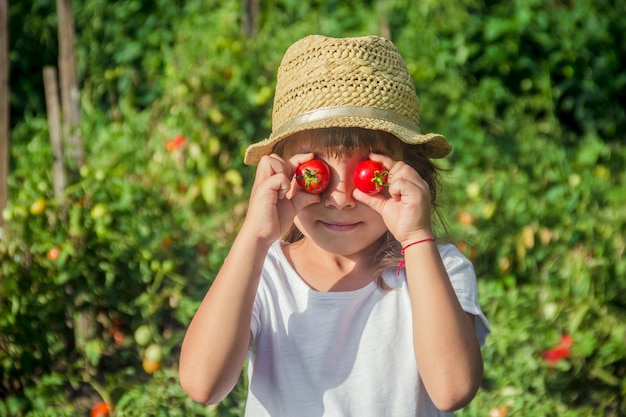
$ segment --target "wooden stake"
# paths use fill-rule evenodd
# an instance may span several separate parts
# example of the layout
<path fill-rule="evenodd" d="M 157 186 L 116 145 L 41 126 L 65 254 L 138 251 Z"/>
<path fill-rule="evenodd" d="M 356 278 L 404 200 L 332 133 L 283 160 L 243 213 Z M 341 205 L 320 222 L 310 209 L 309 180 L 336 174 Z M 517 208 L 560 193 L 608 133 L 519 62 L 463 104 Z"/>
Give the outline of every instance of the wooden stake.
<path fill-rule="evenodd" d="M 43 70 L 44 84 L 48 123 L 53 157 L 53 184 L 55 197 L 61 206 L 64 202 L 64 192 L 67 182 L 64 164 L 62 138 L 61 131 L 61 120 L 59 100 L 59 93 L 57 79 L 57 72 L 55 68 L 47 65 Z"/>
<path fill-rule="evenodd" d="M 258 15 L 259 17 L 260 7 L 259 0 L 243 0 L 244 13 L 242 23 L 243 31 L 246 38 L 255 38 L 258 34 L 259 28 Z"/>
<path fill-rule="evenodd" d="M 70 160 L 74 162 L 72 168 L 77 170 L 84 164 L 84 153 L 80 129 L 80 111 L 74 43 L 74 26 L 72 8 L 72 0 L 57 0 L 59 51 L 59 67 L 61 98 L 63 112 L 63 127 L 65 151 Z M 93 339 L 96 334 L 94 313 L 88 309 L 80 310 L 69 309 L 74 312 L 73 317 L 75 346 L 80 353 L 85 356 L 86 343 Z M 77 306 L 83 303 L 79 294 L 76 301 Z M 68 291 L 72 293 L 71 284 L 68 284 Z M 88 360 L 87 367 L 93 368 Z M 86 373 L 91 372 L 87 369 Z"/>
<path fill-rule="evenodd" d="M 67 156 L 75 163 L 74 169 L 80 168 L 84 162 L 84 152 L 80 130 L 80 108 L 75 53 L 75 34 L 72 7 L 72 0 L 57 0 L 59 51 L 59 63 L 60 85 L 63 120 L 63 135 L 65 140 Z"/>
<path fill-rule="evenodd" d="M 379 26 L 380 36 L 388 40 L 392 40 L 391 30 L 388 18 L 387 10 L 386 5 L 384 0 L 378 0 L 379 11 L 380 15 Z"/>
<path fill-rule="evenodd" d="M 9 146 L 9 56 L 8 25 L 9 21 L 8 16 L 8 0 L 0 0 L 0 214 L 4 209 L 8 202 Z M 0 227 L 4 222 L 4 218 L 0 215 Z"/>

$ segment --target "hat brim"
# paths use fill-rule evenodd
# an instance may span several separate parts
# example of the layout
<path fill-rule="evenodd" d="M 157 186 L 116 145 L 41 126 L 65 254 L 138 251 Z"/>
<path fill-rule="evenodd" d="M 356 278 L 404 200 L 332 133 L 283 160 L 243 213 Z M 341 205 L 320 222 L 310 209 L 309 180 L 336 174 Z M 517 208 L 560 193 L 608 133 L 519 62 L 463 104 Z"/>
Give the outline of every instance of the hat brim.
<path fill-rule="evenodd" d="M 325 128 L 347 128 L 351 127 L 388 132 L 407 144 L 421 146 L 426 157 L 436 159 L 446 157 L 453 149 L 444 136 L 434 133 L 421 134 L 388 120 L 358 116 L 344 116 L 302 123 L 290 130 L 274 132 L 269 138 L 249 146 L 245 152 L 244 163 L 248 165 L 257 165 L 263 156 L 271 154 L 276 144 L 297 132 Z"/>

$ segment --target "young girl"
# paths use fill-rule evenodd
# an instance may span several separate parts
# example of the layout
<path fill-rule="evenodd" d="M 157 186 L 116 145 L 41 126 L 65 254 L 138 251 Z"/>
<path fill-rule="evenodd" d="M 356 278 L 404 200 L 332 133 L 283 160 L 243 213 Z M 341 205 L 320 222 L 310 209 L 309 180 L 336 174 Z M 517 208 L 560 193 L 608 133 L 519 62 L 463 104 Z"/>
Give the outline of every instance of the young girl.
<path fill-rule="evenodd" d="M 406 66 L 393 43 L 375 36 L 339 39 L 311 35 L 295 43 L 287 51 L 279 68 L 272 120 L 274 130 L 269 138 L 247 148 L 245 163 L 258 165 L 247 216 L 221 269 L 187 330 L 180 357 L 180 382 L 187 393 L 198 402 L 215 403 L 226 397 L 238 380 L 244 361 L 248 356 L 249 390 L 245 416 L 299 417 L 340 416 L 443 416 L 470 403 L 478 388 L 484 371 L 480 348 L 490 328 L 477 302 L 476 283 L 472 265 L 453 245 L 436 244 L 432 221 L 437 189 L 437 171 L 430 159 L 444 157 L 451 149 L 444 136 L 419 132 L 418 98 Z M 320 194 L 311 194 L 297 184 L 295 173 L 299 166 L 316 158 L 329 166 L 330 185 Z M 382 163 L 388 175 L 381 193 L 368 194 L 355 187 L 354 170 L 365 159 Z"/>

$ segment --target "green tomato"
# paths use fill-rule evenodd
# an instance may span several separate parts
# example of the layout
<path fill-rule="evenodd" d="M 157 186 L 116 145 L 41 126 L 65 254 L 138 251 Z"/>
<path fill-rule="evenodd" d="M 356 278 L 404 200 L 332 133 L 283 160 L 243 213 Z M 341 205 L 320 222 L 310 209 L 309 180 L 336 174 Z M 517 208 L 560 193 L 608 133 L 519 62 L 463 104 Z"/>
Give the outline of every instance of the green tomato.
<path fill-rule="evenodd" d="M 174 262 L 171 260 L 164 260 L 162 264 L 162 271 L 165 273 L 169 273 L 173 271 L 175 266 Z"/>
<path fill-rule="evenodd" d="M 161 348 L 158 344 L 153 343 L 147 347 L 144 354 L 144 358 L 154 362 L 161 362 L 163 358 L 163 352 Z"/>
<path fill-rule="evenodd" d="M 107 214 L 108 211 L 106 207 L 103 203 L 97 203 L 91 210 L 91 217 L 94 219 L 99 219 L 103 217 Z"/>
<path fill-rule="evenodd" d="M 11 221 L 13 218 L 13 211 L 8 207 L 7 207 L 3 209 L 2 214 L 2 218 L 7 222 Z"/>
<path fill-rule="evenodd" d="M 137 344 L 141 346 L 146 346 L 152 339 L 152 335 L 149 326 L 145 325 L 140 325 L 136 330 L 134 334 L 134 337 Z"/>

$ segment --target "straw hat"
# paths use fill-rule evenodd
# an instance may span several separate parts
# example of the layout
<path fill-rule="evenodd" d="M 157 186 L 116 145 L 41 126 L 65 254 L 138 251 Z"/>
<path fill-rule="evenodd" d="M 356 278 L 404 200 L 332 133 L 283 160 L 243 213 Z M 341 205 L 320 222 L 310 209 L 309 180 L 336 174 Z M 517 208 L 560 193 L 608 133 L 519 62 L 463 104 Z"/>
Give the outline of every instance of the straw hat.
<path fill-rule="evenodd" d="M 394 44 L 384 38 L 373 36 L 346 38 L 330 38 L 318 35 L 310 35 L 298 41 L 288 48 L 278 69 L 272 121 L 273 130 L 269 138 L 248 147 L 243 161 L 249 165 L 256 165 L 263 155 L 269 155 L 278 142 L 299 131 L 332 127 L 356 127 L 389 132 L 408 144 L 420 145 L 429 158 L 442 158 L 451 151 L 451 147 L 442 135 L 431 133 L 421 134 L 419 127 L 419 102 L 414 85 L 404 61 Z"/>

